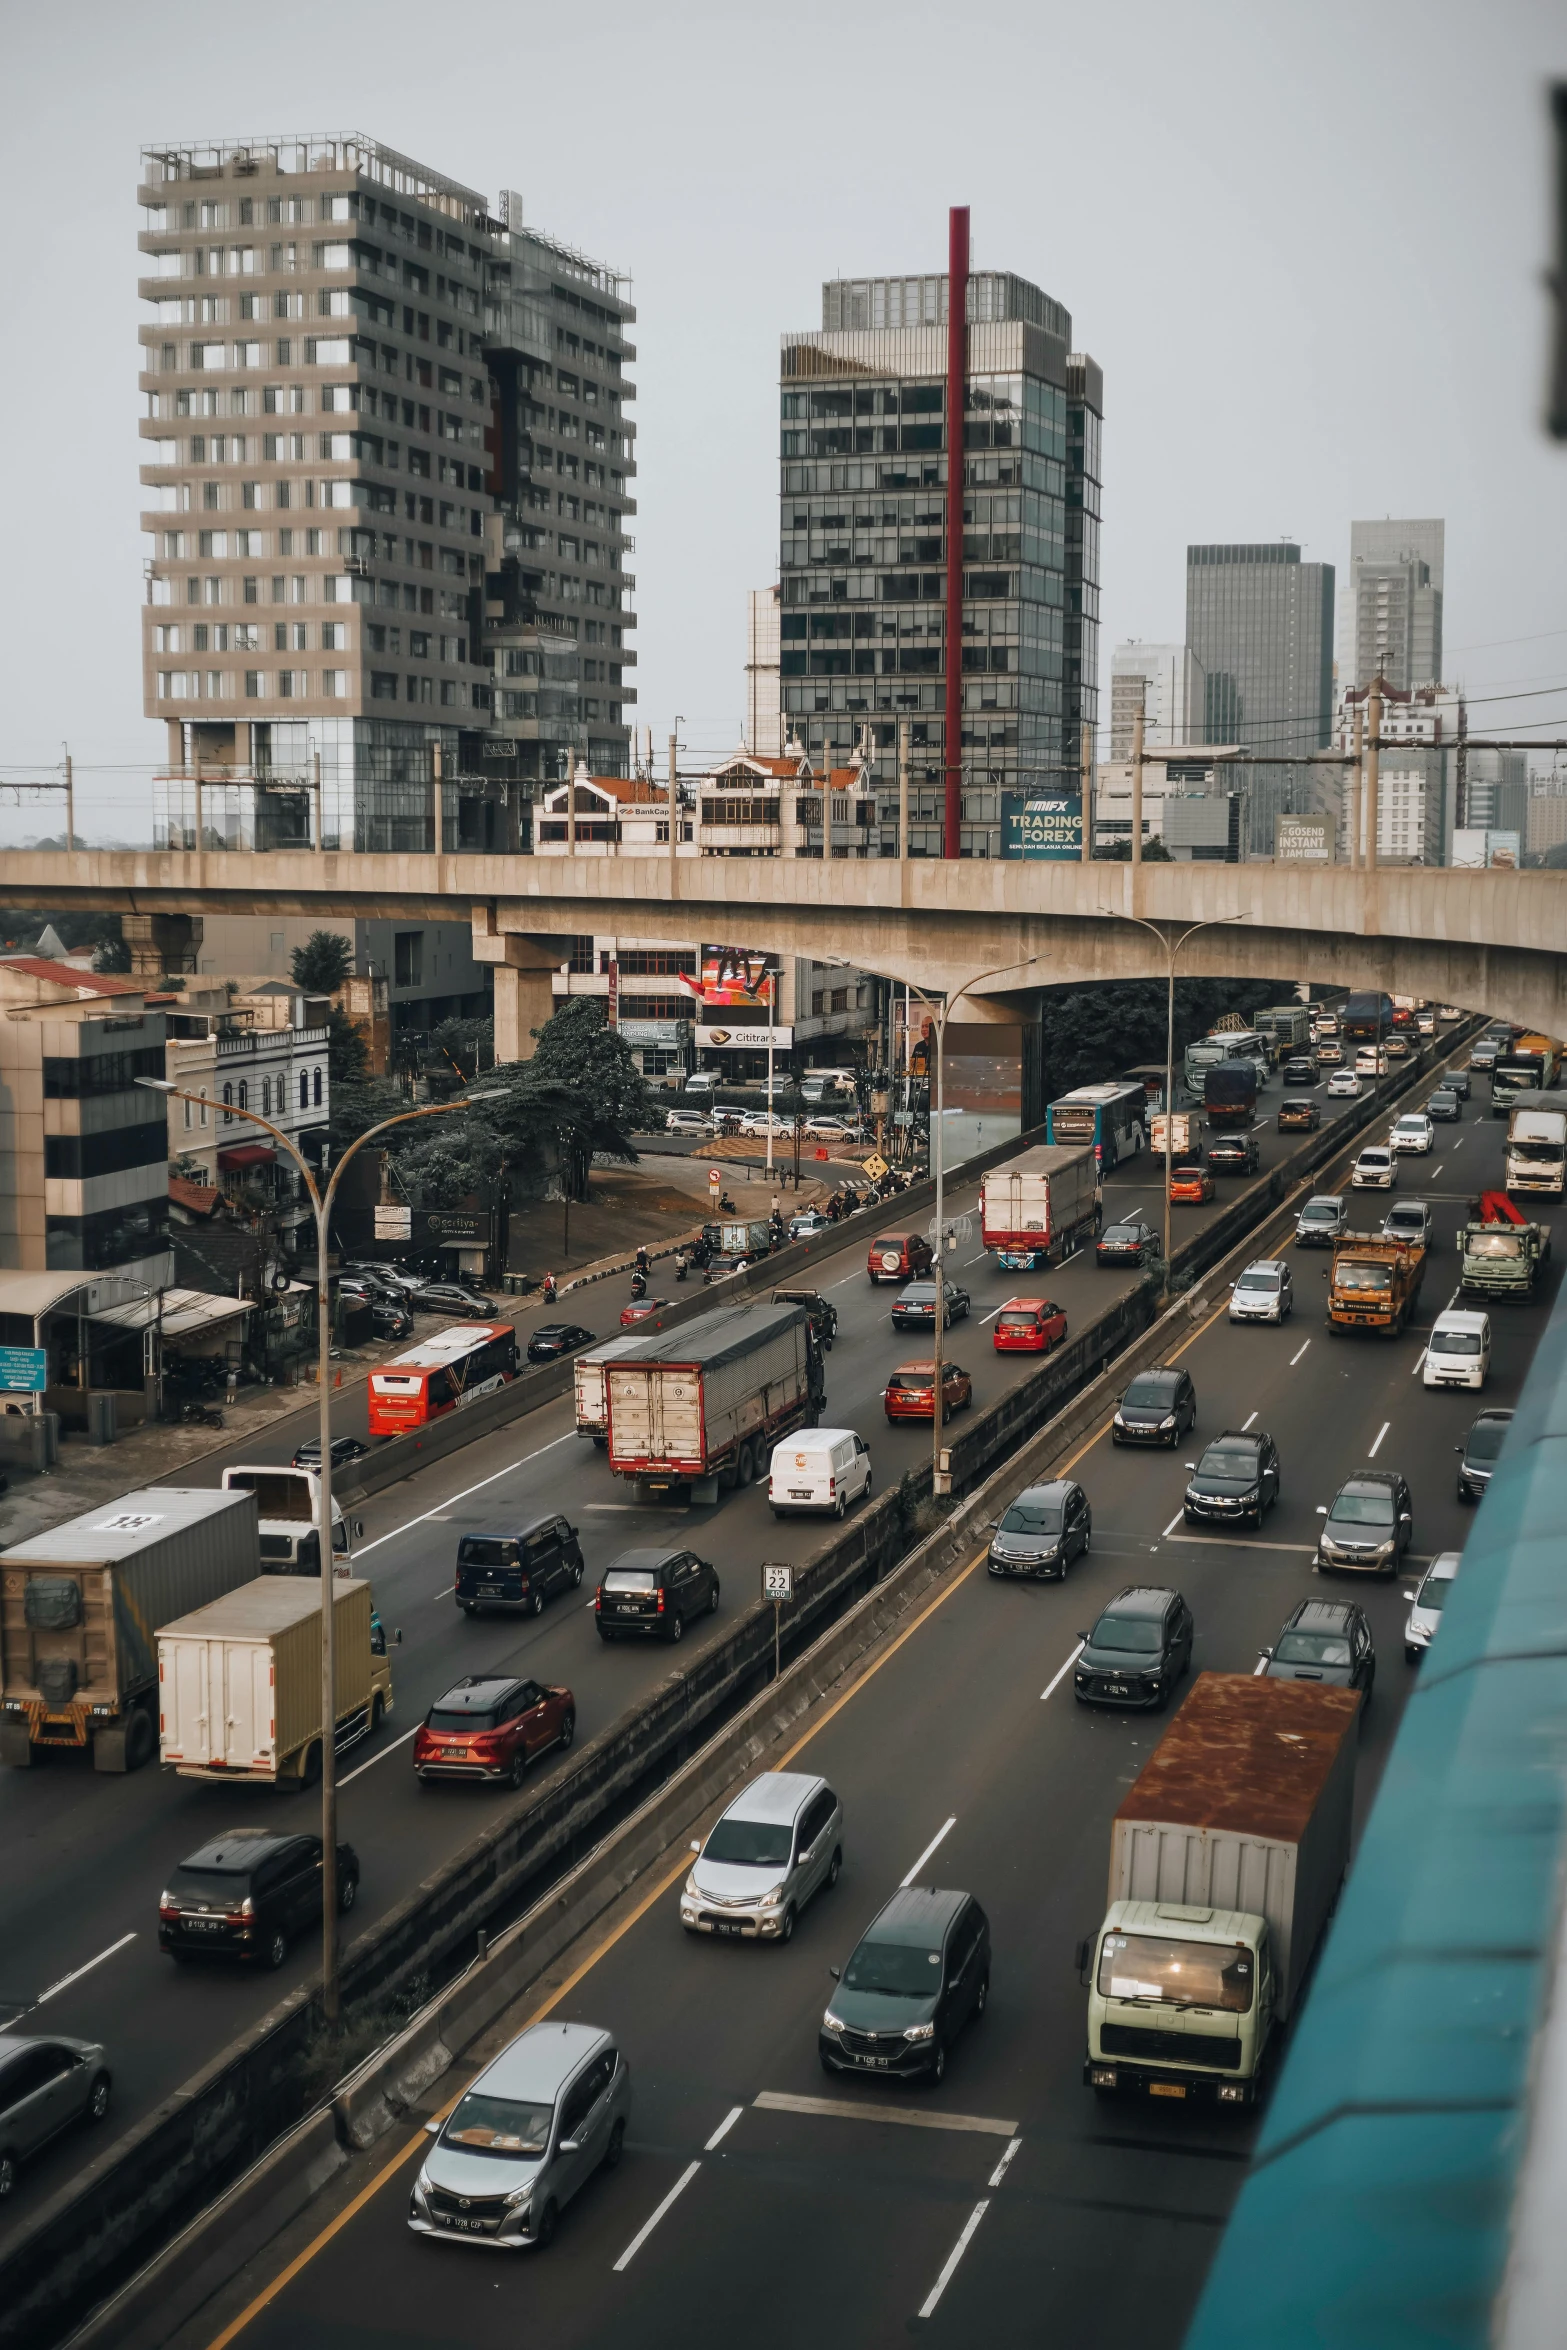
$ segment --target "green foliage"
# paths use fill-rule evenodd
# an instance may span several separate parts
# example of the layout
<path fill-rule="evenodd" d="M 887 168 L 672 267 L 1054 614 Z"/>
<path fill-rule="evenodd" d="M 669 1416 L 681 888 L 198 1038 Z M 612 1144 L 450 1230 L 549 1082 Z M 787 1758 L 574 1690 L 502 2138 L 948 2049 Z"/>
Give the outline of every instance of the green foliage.
<path fill-rule="evenodd" d="M 295 985 L 308 993 L 329 995 L 339 988 L 352 969 L 353 951 L 348 939 L 333 931 L 315 930 L 303 945 L 294 949 L 291 958 L 291 975 Z"/>
<path fill-rule="evenodd" d="M 581 1107 L 574 1121 L 594 1136 L 591 1149 L 634 1159 L 628 1136 L 662 1121 L 656 1114 L 654 1094 L 616 1030 L 609 1028 L 604 1006 L 596 997 L 571 997 L 545 1026 L 533 1031 L 538 1051 L 526 1067 L 534 1084 L 555 1083 L 581 1096 Z"/>
<path fill-rule="evenodd" d="M 1095 861 L 1131 862 L 1131 843 L 1128 839 L 1117 841 L 1106 847 L 1096 848 L 1094 852 Z M 1170 863 L 1175 861 L 1160 836 L 1153 836 L 1143 846 L 1143 863 Z"/>
<path fill-rule="evenodd" d="M 349 1017 L 340 1007 L 332 1005 L 327 1013 L 329 1069 L 334 1108 L 339 1087 L 362 1085 L 367 1078 L 369 1065 L 368 1050 L 364 1038 Z"/>
<path fill-rule="evenodd" d="M 363 1073 L 339 1083 L 334 1066 L 332 1073 L 329 1132 L 334 1162 L 351 1143 L 374 1125 L 413 1106 L 402 1085 L 391 1079 L 371 1077 Z"/>
<path fill-rule="evenodd" d="M 107 974 L 128 974 L 133 965 L 130 949 L 121 935 L 101 938 L 94 950 L 92 967 L 95 972 Z"/>
<path fill-rule="evenodd" d="M 1111 982 L 1097 987 L 1041 990 L 1043 1098 L 1047 1103 L 1078 1086 L 1113 1078 L 1136 1066 L 1162 1063 L 1165 1056 L 1167 991 L 1163 980 Z M 1175 992 L 1174 1055 L 1178 1075 L 1185 1044 L 1203 1035 L 1226 1013 L 1239 1013 L 1249 1026 L 1256 1009 L 1282 1000 L 1287 980 L 1178 979 Z"/>
<path fill-rule="evenodd" d="M 492 1066 L 494 1058 L 494 1019 L 456 1019 L 446 1020 L 431 1031 L 423 1065 L 434 1090 L 441 1094 L 455 1092 Z"/>

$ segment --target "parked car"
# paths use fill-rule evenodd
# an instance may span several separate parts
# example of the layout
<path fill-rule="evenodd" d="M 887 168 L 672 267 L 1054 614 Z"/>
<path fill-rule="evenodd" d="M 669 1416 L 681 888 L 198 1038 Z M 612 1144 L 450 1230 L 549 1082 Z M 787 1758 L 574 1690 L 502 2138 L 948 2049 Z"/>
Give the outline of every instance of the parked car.
<path fill-rule="evenodd" d="M 1188 1162 L 1174 1164 L 1169 1179 L 1169 1199 L 1172 1204 L 1202 1204 L 1215 1199 L 1216 1183 L 1206 1164 Z M 1101 1239 L 1100 1248 L 1102 1254 L 1103 1243 Z"/>
<path fill-rule="evenodd" d="M 619 1324 L 622 1329 L 634 1327 L 654 1315 L 668 1309 L 670 1301 L 664 1298 L 645 1298 L 630 1302 L 620 1310 Z"/>
<path fill-rule="evenodd" d="M 884 1281 L 906 1281 L 929 1274 L 934 1263 L 930 1242 L 923 1234 L 911 1232 L 894 1232 L 881 1235 L 870 1244 L 867 1257 L 867 1272 L 873 1287 Z"/>
<path fill-rule="evenodd" d="M 1282 1072 L 1282 1083 L 1291 1086 L 1313 1086 L 1318 1082 L 1319 1070 L 1317 1059 L 1309 1054 L 1295 1054 L 1286 1059 Z"/>
<path fill-rule="evenodd" d="M 1424 1106 L 1424 1113 L 1428 1120 L 1439 1122 L 1456 1122 L 1462 1120 L 1462 1102 L 1456 1090 L 1445 1083 L 1433 1092 Z"/>
<path fill-rule="evenodd" d="M 863 1131 L 858 1123 L 833 1116 L 812 1116 L 804 1121 L 803 1134 L 814 1141 L 851 1143 L 861 1141 Z"/>
<path fill-rule="evenodd" d="M 1376 1145 L 1363 1148 L 1354 1163 L 1351 1175 L 1352 1188 L 1359 1189 L 1377 1188 L 1391 1189 L 1397 1182 L 1397 1161 L 1391 1149 L 1386 1146 Z"/>
<path fill-rule="evenodd" d="M 1108 1604 L 1091 1629 L 1080 1635 L 1083 1645 L 1074 1667 L 1074 1693 L 1080 1703 L 1163 1711 L 1178 1680 L 1190 1670 L 1194 1635 L 1193 1617 L 1180 1592 L 1169 1588 L 1129 1586 Z"/>
<path fill-rule="evenodd" d="M 495 1302 L 483 1294 L 458 1283 L 435 1281 L 422 1284 L 413 1292 L 411 1301 L 415 1311 L 450 1313 L 466 1318 L 493 1319 L 497 1310 Z"/>
<path fill-rule="evenodd" d="M 1434 1128 L 1430 1119 L 1422 1112 L 1412 1112 L 1400 1116 L 1390 1129 L 1389 1142 L 1394 1152 L 1402 1154 L 1429 1155 L 1434 1145 Z"/>
<path fill-rule="evenodd" d="M 491 1612 L 520 1613 L 537 1619 L 550 1595 L 580 1587 L 585 1569 L 578 1530 L 561 1514 L 552 1512 L 509 1526 L 464 1534 L 458 1540 L 454 1582 L 456 1606 L 468 1616 Z"/>
<path fill-rule="evenodd" d="M 1246 1320 L 1270 1321 L 1280 1325 L 1292 1310 L 1294 1302 L 1291 1268 L 1285 1258 L 1258 1259 L 1242 1270 L 1230 1292 L 1228 1318 L 1231 1323 Z"/>
<path fill-rule="evenodd" d="M 720 1581 L 715 1567 L 689 1549 L 646 1545 L 622 1552 L 607 1568 L 597 1588 L 594 1602 L 596 1629 L 604 1641 L 627 1637 L 658 1637 L 674 1643 L 682 1640 L 687 1622 L 700 1614 L 716 1612 L 720 1601 Z"/>
<path fill-rule="evenodd" d="M 890 1318 L 895 1329 L 933 1329 L 936 1321 L 936 1288 L 934 1282 L 919 1281 L 908 1284 L 893 1304 Z M 949 1328 L 954 1321 L 968 1317 L 972 1303 L 970 1294 L 962 1285 L 947 1281 L 943 1283 L 942 1328 Z"/>
<path fill-rule="evenodd" d="M 1183 1516 L 1187 1524 L 1232 1525 L 1248 1521 L 1259 1530 L 1266 1510 L 1277 1503 L 1280 1490 L 1280 1465 L 1277 1445 L 1269 1433 L 1256 1429 L 1225 1432 L 1209 1444 L 1198 1461 L 1185 1464 L 1190 1474 L 1183 1501 Z"/>
<path fill-rule="evenodd" d="M 113 2082 L 102 2045 L 57 2035 L 36 2035 L 10 2030 L 0 2033 L 0 2202 L 13 2192 L 21 2166 L 57 2135 L 79 2121 L 102 2122 L 108 2114 Z"/>
<path fill-rule="evenodd" d="M 1189 1373 L 1174 1367 L 1153 1366 L 1135 1376 L 1119 1400 L 1112 1424 L 1112 1444 L 1158 1444 L 1173 1449 L 1195 1425 L 1196 1405 L 1195 1389 Z"/>
<path fill-rule="evenodd" d="M 1428 1202 L 1421 1200 L 1403 1200 L 1390 1205 L 1383 1218 L 1381 1230 L 1383 1237 L 1404 1240 L 1430 1246 L 1434 1237 L 1434 1215 Z"/>
<path fill-rule="evenodd" d="M 1410 1609 L 1404 1632 L 1405 1663 L 1416 1664 L 1427 1650 L 1438 1629 L 1452 1581 L 1456 1579 L 1461 1563 L 1461 1554 L 1455 1550 L 1435 1555 L 1415 1589 L 1404 1594 Z"/>
<path fill-rule="evenodd" d="M 1359 1690 L 1369 1704 L 1375 1679 L 1376 1662 L 1371 1626 L 1359 1605 L 1335 1600 L 1305 1599 L 1295 1608 L 1271 1648 L 1263 1650 L 1260 1677 L 1317 1682 Z"/>
<path fill-rule="evenodd" d="M 405 1300 L 416 1290 L 425 1285 L 426 1276 L 396 1263 L 355 1260 L 344 1264 L 340 1275 L 344 1281 L 353 1280 L 380 1290 L 385 1294 Z"/>
<path fill-rule="evenodd" d="M 1433 1322 L 1425 1350 L 1421 1381 L 1425 1388 L 1454 1387 L 1477 1390 L 1485 1387 L 1491 1360 L 1491 1329 L 1488 1315 L 1483 1312 L 1449 1308 L 1438 1313 Z"/>
<path fill-rule="evenodd" d="M 1067 1316 L 1064 1308 L 1045 1298 L 1013 1297 L 1003 1306 L 996 1318 L 993 1330 L 994 1351 L 1020 1351 L 1047 1352 L 1051 1346 L 1064 1340 L 1067 1335 Z"/>
<path fill-rule="evenodd" d="M 1297 1247 L 1329 1246 L 1348 1225 L 1348 1206 L 1342 1195 L 1312 1195 L 1297 1213 L 1295 1239 Z"/>
<path fill-rule="evenodd" d="M 1326 1092 L 1330 1099 L 1359 1099 L 1362 1089 L 1361 1080 L 1351 1069 L 1335 1069 L 1327 1083 Z"/>
<path fill-rule="evenodd" d="M 631 2111 L 630 2070 L 611 2034 L 591 2024 L 550 2020 L 532 2024 L 473 2080 L 444 2121 L 426 2124 L 434 2140 L 411 2190 L 408 2225 L 416 2233 L 457 2238 L 505 2249 L 546 2248 L 555 2235 L 560 2212 L 597 2172 L 618 2166 Z"/>
<path fill-rule="evenodd" d="M 666 1113 L 665 1128 L 666 1133 L 700 1138 L 706 1133 L 709 1121 L 705 1112 L 685 1109 L 672 1109 Z"/>
<path fill-rule="evenodd" d="M 1474 1502 L 1482 1498 L 1502 1449 L 1513 1415 L 1511 1408 L 1492 1408 L 1481 1413 L 1472 1424 L 1464 1443 L 1453 1448 L 1460 1462 L 1457 1478 L 1457 1497 L 1460 1502 Z"/>
<path fill-rule="evenodd" d="M 793 1135 L 793 1122 L 779 1114 L 760 1110 L 747 1112 L 740 1116 L 738 1130 L 741 1135 L 752 1138 L 766 1138 L 770 1132 L 774 1138 Z"/>
<path fill-rule="evenodd" d="M 826 1780 L 812 1774 L 773 1770 L 762 1774 L 736 1797 L 706 1836 L 690 1845 L 695 1857 L 680 1899 L 680 1922 L 687 1931 L 721 1938 L 790 1941 L 798 1915 L 816 1892 L 836 1885 L 843 1862 L 843 1812 L 838 1798 Z"/>
<path fill-rule="evenodd" d="M 1281 1102 L 1277 1116 L 1277 1126 L 1280 1131 L 1315 1131 L 1321 1125 L 1321 1109 L 1316 1103 L 1304 1098 L 1290 1098 Z"/>
<path fill-rule="evenodd" d="M 1330 1505 L 1317 1505 L 1325 1523 L 1319 1534 L 1317 1564 L 1319 1571 L 1355 1571 L 1393 1574 L 1412 1539 L 1412 1503 L 1408 1484 L 1399 1472 L 1367 1469 L 1344 1482 Z"/>
<path fill-rule="evenodd" d="M 991 1962 L 990 1925 L 979 1903 L 966 1893 L 923 1886 L 901 1888 L 878 1914 L 844 1966 L 830 1969 L 837 1986 L 819 2028 L 819 2058 L 825 2071 L 943 2079 L 949 2051 L 966 2021 L 983 2015 L 988 1999 Z"/>
<path fill-rule="evenodd" d="M 781 1440 L 773 1449 L 769 1466 L 768 1499 L 775 1519 L 787 1514 L 827 1511 L 842 1520 L 850 1503 L 871 1495 L 873 1479 L 870 1450 L 854 1430 L 819 1427 L 799 1430 Z"/>
<path fill-rule="evenodd" d="M 1028 1488 L 1015 1499 L 995 1525 L 987 1559 L 987 1572 L 994 1577 L 1064 1580 L 1073 1559 L 1089 1552 L 1093 1515 L 1084 1489 L 1072 1479 L 1058 1479 Z"/>
<path fill-rule="evenodd" d="M 331 1444 L 331 1465 L 334 1471 L 368 1455 L 369 1445 L 353 1436 L 333 1437 Z M 293 1467 L 315 1469 L 319 1467 L 321 1456 L 320 1438 L 316 1437 L 303 1442 L 293 1451 L 292 1462 Z"/>
<path fill-rule="evenodd" d="M 461 1677 L 430 1707 L 414 1738 L 413 1767 L 421 1783 L 442 1779 L 477 1781 L 507 1780 L 514 1788 L 520 1785 L 530 1761 L 554 1746 L 570 1747 L 575 1731 L 575 1701 L 570 1688 L 504 1675 L 469 1675 Z"/>
<path fill-rule="evenodd" d="M 905 1420 L 934 1420 L 935 1365 L 931 1360 L 905 1363 L 892 1372 L 884 1392 L 884 1410 L 889 1423 Z M 943 1421 L 972 1401 L 972 1382 L 969 1374 L 960 1365 L 944 1361 L 942 1368 Z"/>
<path fill-rule="evenodd" d="M 320 1837 L 264 1827 L 235 1827 L 213 1836 L 172 1871 L 159 1898 L 159 1949 L 182 1963 L 194 1957 L 232 1958 L 276 1969 L 283 1964 L 294 1938 L 319 1923 L 322 1914 L 323 1848 Z M 349 1843 L 337 1846 L 337 1907 L 347 1913 L 356 1899 L 360 1876 L 359 1858 Z"/>
<path fill-rule="evenodd" d="M 1139 1267 L 1161 1258 L 1161 1242 L 1159 1234 L 1150 1226 L 1138 1219 L 1128 1219 L 1106 1226 L 1095 1244 L 1096 1262 L 1101 1265 L 1133 1265 Z"/>
<path fill-rule="evenodd" d="M 1216 1134 L 1206 1148 L 1206 1164 L 1215 1175 L 1256 1172 L 1260 1167 L 1260 1141 L 1255 1131 Z"/>
<path fill-rule="evenodd" d="M 552 1323 L 538 1325 L 529 1338 L 526 1350 L 528 1362 L 538 1363 L 558 1360 L 583 1346 L 595 1343 L 595 1334 L 583 1326 L 566 1323 Z"/>

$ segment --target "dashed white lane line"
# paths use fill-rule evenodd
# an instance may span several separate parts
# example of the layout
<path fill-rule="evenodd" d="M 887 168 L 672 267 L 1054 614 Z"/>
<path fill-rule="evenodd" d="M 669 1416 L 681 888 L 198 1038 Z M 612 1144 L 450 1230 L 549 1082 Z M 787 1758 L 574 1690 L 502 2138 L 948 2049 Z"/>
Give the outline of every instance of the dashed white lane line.
<path fill-rule="evenodd" d="M 1084 1643 L 1079 1642 L 1059 1668 L 1048 1685 L 1041 1693 L 1041 1702 L 1048 1700 L 1065 1676 L 1072 1668 L 1083 1652 Z"/>
<path fill-rule="evenodd" d="M 907 1888 L 943 1842 L 956 1822 L 956 1816 L 948 1818 L 899 1883 L 901 1888 Z"/>
<path fill-rule="evenodd" d="M 1369 1449 L 1368 1458 L 1375 1459 L 1392 1424 L 1388 1421 L 1383 1423 L 1375 1439 Z"/>
<path fill-rule="evenodd" d="M 704 2151 L 711 2152 L 715 2150 L 742 2115 L 744 2110 L 743 2106 L 736 2106 L 730 2110 L 707 2142 Z"/>
<path fill-rule="evenodd" d="M 1178 1510 L 1161 1534 L 1160 1540 L 1170 1537 L 1175 1527 L 1181 1523 L 1184 1515 L 1184 1510 Z"/>
<path fill-rule="evenodd" d="M 414 1727 L 390 1742 L 377 1753 L 338 1781 L 339 1791 L 377 1764 L 388 1755 L 407 1743 L 416 1736 L 419 1725 Z"/>
<path fill-rule="evenodd" d="M 1258 1417 L 1258 1412 L 1254 1409 L 1243 1424 L 1242 1432 L 1248 1430 Z"/>
<path fill-rule="evenodd" d="M 1411 1376 L 1419 1374 L 1422 1370 L 1429 1352 L 1429 1347 L 1423 1347 L 1411 1371 Z"/>
<path fill-rule="evenodd" d="M 1014 2136 L 1009 2142 L 987 2184 L 992 2189 L 998 2188 L 1003 2182 L 1009 2166 L 1019 2150 L 1022 2142 L 1020 2137 Z"/>
<path fill-rule="evenodd" d="M 442 1501 L 414 1518 L 359 1546 L 354 1553 L 356 1558 L 362 1558 L 382 1544 L 450 1510 L 454 1504 L 525 1466 L 561 1444 L 577 1442 L 576 1432 L 574 1428 L 530 1453 L 509 1463 L 505 1467 Z"/>
<path fill-rule="evenodd" d="M 911 2108 L 868 2101 L 855 2102 L 789 2093 L 762 2091 L 752 2101 L 754 2109 L 866 2122 L 879 2126 L 894 2125 L 931 2130 L 986 2134 L 1011 2139 L 1019 2130 L 1016 2120 Z"/>
<path fill-rule="evenodd" d="M 919 2309 L 918 2315 L 923 2321 L 933 2315 L 965 2252 L 988 2208 L 988 2200 L 981 2200 L 974 2208 L 926 2299 Z"/>
<path fill-rule="evenodd" d="M 1309 1337 L 1290 1360 L 1289 1368 L 1298 1365 L 1311 1344 Z"/>
<path fill-rule="evenodd" d="M 125 1934 L 91 1959 L 62 1977 L 45 1989 L 34 2003 L 34 2008 L 41 2006 L 74 1984 L 137 1938 L 137 1934 L 134 1930 Z"/>
<path fill-rule="evenodd" d="M 630 2242 L 613 2266 L 613 2273 L 623 2272 L 702 2167 L 699 2161 L 692 2161 Z"/>

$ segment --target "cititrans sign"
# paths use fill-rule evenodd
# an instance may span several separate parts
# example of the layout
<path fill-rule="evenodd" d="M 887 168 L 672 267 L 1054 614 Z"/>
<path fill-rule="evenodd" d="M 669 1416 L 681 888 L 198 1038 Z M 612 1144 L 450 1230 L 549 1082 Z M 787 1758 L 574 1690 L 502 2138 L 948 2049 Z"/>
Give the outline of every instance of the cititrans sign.
<path fill-rule="evenodd" d="M 1080 859 L 1082 851 L 1082 800 L 1079 794 L 1023 794 L 1004 791 L 1002 798 L 1003 830 L 1003 855 L 1009 859 L 1046 860 Z"/>

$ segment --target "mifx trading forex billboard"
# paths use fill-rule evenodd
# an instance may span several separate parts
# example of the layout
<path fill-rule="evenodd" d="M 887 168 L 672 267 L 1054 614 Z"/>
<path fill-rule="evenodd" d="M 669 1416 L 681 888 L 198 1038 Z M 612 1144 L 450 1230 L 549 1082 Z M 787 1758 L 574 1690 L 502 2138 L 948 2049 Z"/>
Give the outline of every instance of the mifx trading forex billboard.
<path fill-rule="evenodd" d="M 1081 860 L 1084 829 L 1081 794 L 1028 794 L 1002 792 L 1003 854 L 1008 859 L 1045 860 Z"/>

